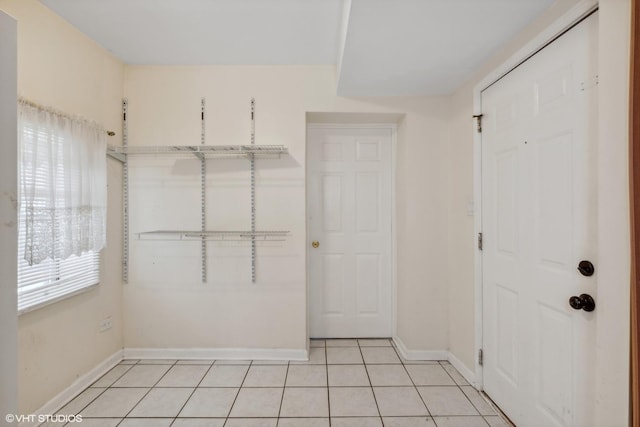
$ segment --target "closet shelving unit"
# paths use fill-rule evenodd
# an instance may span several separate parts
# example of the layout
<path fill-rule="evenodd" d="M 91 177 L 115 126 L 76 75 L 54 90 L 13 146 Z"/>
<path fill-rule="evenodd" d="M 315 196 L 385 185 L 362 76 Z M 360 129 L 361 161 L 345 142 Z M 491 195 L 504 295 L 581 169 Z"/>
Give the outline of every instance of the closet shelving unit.
<path fill-rule="evenodd" d="M 123 146 L 107 146 L 107 155 L 123 163 L 123 233 L 123 281 L 128 283 L 129 231 L 129 179 L 128 162 L 129 156 L 143 156 L 148 155 L 159 156 L 189 157 L 194 156 L 200 160 L 201 190 L 201 230 L 156 230 L 137 233 L 138 240 L 201 240 L 201 277 L 203 284 L 207 278 L 206 260 L 207 248 L 206 241 L 246 241 L 251 243 L 251 276 L 254 283 L 256 279 L 256 241 L 284 241 L 290 231 L 278 230 L 257 230 L 255 196 L 256 187 L 255 170 L 256 159 L 277 159 L 289 153 L 287 148 L 281 145 L 255 145 L 255 100 L 251 98 L 251 145 L 205 145 L 205 98 L 201 99 L 201 144 L 188 146 L 128 146 L 128 126 L 127 121 L 128 99 L 123 99 Z M 208 230 L 206 224 L 206 160 L 211 158 L 227 159 L 244 158 L 250 162 L 250 182 L 251 222 L 249 230 Z"/>

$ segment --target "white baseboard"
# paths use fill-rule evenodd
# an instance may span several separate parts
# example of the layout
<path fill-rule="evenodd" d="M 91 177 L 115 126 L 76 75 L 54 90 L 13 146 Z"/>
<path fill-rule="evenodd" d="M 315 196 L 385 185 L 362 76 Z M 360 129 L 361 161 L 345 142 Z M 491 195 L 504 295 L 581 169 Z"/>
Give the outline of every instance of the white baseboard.
<path fill-rule="evenodd" d="M 124 359 L 187 359 L 194 360 L 213 359 L 236 360 L 290 360 L 301 361 L 308 360 L 308 351 L 305 349 L 271 349 L 249 348 L 124 348 Z"/>
<path fill-rule="evenodd" d="M 77 379 L 69 386 L 36 411 L 34 415 L 50 415 L 54 414 L 65 405 L 115 366 L 123 360 L 123 350 L 119 350 L 110 356 L 88 372 Z M 21 422 L 19 426 L 24 427 L 36 426 L 40 423 L 35 420 L 32 422 Z"/>
<path fill-rule="evenodd" d="M 450 352 L 446 350 L 409 350 L 399 337 L 394 337 L 392 340 L 397 350 L 404 359 L 411 361 L 417 361 L 421 360 L 430 361 L 449 361 L 465 379 L 470 384 L 476 386 L 476 378 L 475 373 L 464 364 L 454 355 Z"/>
<path fill-rule="evenodd" d="M 476 387 L 476 374 L 472 371 L 464 364 L 454 355 L 450 352 L 448 352 L 448 360 L 465 379 L 470 384 Z"/>
<path fill-rule="evenodd" d="M 400 353 L 403 358 L 410 361 L 414 360 L 416 361 L 420 360 L 433 361 L 448 360 L 449 351 L 443 350 L 409 350 L 399 337 L 394 337 L 392 339 L 397 349 Z"/>

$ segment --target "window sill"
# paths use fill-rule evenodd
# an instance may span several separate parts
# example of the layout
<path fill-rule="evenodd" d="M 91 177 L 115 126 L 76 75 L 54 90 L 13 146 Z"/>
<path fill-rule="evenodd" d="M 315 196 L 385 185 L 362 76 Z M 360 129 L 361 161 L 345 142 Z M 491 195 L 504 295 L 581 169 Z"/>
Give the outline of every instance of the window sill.
<path fill-rule="evenodd" d="M 24 308 L 18 311 L 18 316 L 34 311 L 49 305 L 54 304 L 61 301 L 89 291 L 95 289 L 99 284 L 99 282 L 95 282 L 97 283 L 73 291 L 59 296 L 46 301 L 41 302 Z"/>

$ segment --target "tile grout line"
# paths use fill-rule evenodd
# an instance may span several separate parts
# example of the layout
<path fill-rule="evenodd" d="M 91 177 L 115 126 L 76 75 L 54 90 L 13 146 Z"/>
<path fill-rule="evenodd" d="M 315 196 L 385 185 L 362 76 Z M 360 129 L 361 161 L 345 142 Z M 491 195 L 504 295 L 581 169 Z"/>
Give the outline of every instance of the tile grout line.
<path fill-rule="evenodd" d="M 476 411 L 479 416 L 484 417 L 483 416 L 480 412 L 478 408 L 476 406 L 467 395 L 462 388 L 462 385 L 458 384 L 458 383 L 453 377 L 449 371 L 440 363 L 439 364 L 445 371 L 453 381 L 456 386 L 457 386 L 459 390 L 471 405 Z M 472 387 L 474 391 L 478 392 L 473 387 Z M 483 420 L 484 422 L 485 421 L 483 417 Z"/>
<path fill-rule="evenodd" d="M 458 386 L 458 382 L 453 377 L 441 362 L 443 361 L 438 361 L 438 366 L 440 366 L 447 374 L 451 379 L 453 381 L 454 385 Z"/>
<path fill-rule="evenodd" d="M 110 389 L 112 385 L 125 375 L 131 368 L 137 364 L 137 362 L 133 364 L 122 365 L 123 366 L 128 366 L 128 369 L 126 370 L 119 376 L 108 386 L 103 388 L 102 392 L 92 399 L 78 411 L 74 415 L 80 414 L 84 410 L 96 400 L 109 389 Z M 63 407 L 59 408 L 57 412 L 61 410 L 76 399 L 83 393 L 92 388 L 102 388 L 100 387 L 93 387 L 91 386 L 99 381 L 110 372 L 118 366 L 121 366 L 121 361 L 115 366 L 90 385 L 77 395 L 75 396 L 66 404 Z M 41 425 L 45 423 L 39 424 Z"/>
<path fill-rule="evenodd" d="M 193 390 L 177 413 L 174 417 L 174 419 L 171 424 L 171 426 L 175 423 L 178 418 L 180 414 L 184 409 L 187 404 L 192 397 L 195 392 L 199 387 L 202 382 L 212 368 L 215 362 L 215 360 L 213 360 L 209 367 Z"/>
<path fill-rule="evenodd" d="M 250 359 L 250 362 L 248 366 L 242 381 L 239 387 L 235 397 L 231 406 L 230 407 L 222 427 L 226 426 L 227 422 L 239 395 L 239 394 L 242 389 L 244 383 L 252 366 L 254 361 Z"/>
<path fill-rule="evenodd" d="M 418 387 L 415 383 L 415 382 L 408 370 L 405 364 L 399 354 L 396 348 L 392 346 L 392 347 L 396 353 L 396 354 L 399 358 L 402 366 L 404 370 L 408 376 L 415 390 L 426 409 L 429 417 L 433 420 L 434 424 L 436 424 L 430 409 L 429 408 L 420 392 L 419 393 Z"/>
<path fill-rule="evenodd" d="M 480 412 L 480 410 L 474 403 L 470 398 L 464 391 L 462 388 L 462 386 L 459 386 L 460 390 L 468 401 L 470 402 L 473 408 L 477 411 L 480 416 L 484 417 L 485 415 Z M 467 386 L 472 388 L 472 392 L 478 393 L 478 397 L 482 398 L 476 389 L 469 385 L 470 386 Z"/>
<path fill-rule="evenodd" d="M 447 374 L 452 380 L 459 390 L 467 400 L 480 416 L 482 416 L 480 412 L 462 389 L 461 386 L 451 374 L 448 369 L 446 369 L 444 365 L 439 360 L 439 366 L 443 369 L 444 369 Z M 483 422 L 484 420 L 486 424 L 486 419 L 485 421 L 483 417 Z"/>
<path fill-rule="evenodd" d="M 332 423 L 331 416 L 330 393 L 329 382 L 328 365 L 328 355 L 327 350 L 326 339 L 322 341 L 324 341 L 324 345 L 325 363 L 324 363 L 326 375 L 327 393 L 328 413 L 328 417 L 329 427 L 331 427 Z"/>
<path fill-rule="evenodd" d="M 80 411 L 76 412 L 78 415 L 113 386 L 112 385 L 125 375 L 131 368 L 137 364 L 137 362 L 134 364 L 129 364 L 130 368 L 125 371 L 111 383 L 111 385 L 104 387 L 102 392 L 100 393 L 88 403 L 82 407 Z M 94 384 L 114 369 L 121 364 L 119 363 L 97 380 L 93 382 L 90 386 L 86 388 L 65 405 L 66 406 L 74 400 L 78 398 L 81 394 L 92 388 L 100 388 L 98 387 L 90 387 Z M 122 418 L 120 417 L 107 417 L 110 418 Z M 58 410 L 61 410 L 65 407 L 63 407 Z M 65 426 L 70 424 L 68 422 Z M 39 425 L 45 425 L 43 423 Z M 135 404 L 137 405 L 139 402 Z"/>
<path fill-rule="evenodd" d="M 372 383 L 370 377 L 367 367 L 367 364 L 364 357 L 359 341 L 356 340 L 358 350 L 362 359 L 363 365 L 365 369 L 369 383 L 372 395 L 373 395 L 376 406 L 381 424 L 384 425 L 384 424 L 380 410 Z"/>
<path fill-rule="evenodd" d="M 284 380 L 281 398 L 280 400 L 280 404 L 276 421 L 276 427 L 278 426 L 280 418 L 283 403 L 284 399 L 284 395 L 286 387 L 286 383 L 287 381 L 290 364 L 289 360 L 287 363 L 287 367 Z"/>
<path fill-rule="evenodd" d="M 125 415 L 120 421 L 117 425 L 118 427 L 127 417 L 153 389 L 167 374 L 177 363 L 178 359 L 176 359 L 165 372 L 147 391 Z"/>

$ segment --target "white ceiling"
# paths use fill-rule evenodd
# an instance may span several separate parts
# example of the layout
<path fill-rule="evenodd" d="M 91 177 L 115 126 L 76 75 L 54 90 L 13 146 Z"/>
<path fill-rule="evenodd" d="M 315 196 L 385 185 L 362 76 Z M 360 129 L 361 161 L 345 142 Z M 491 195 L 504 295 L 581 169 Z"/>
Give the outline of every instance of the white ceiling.
<path fill-rule="evenodd" d="M 339 18 L 342 13 L 342 0 L 41 0 L 44 4 L 128 64 L 200 65 L 204 64 L 247 65 L 306 64 L 311 65 L 335 63 L 338 42 Z"/>
<path fill-rule="evenodd" d="M 555 1 L 553 0 L 108 0 L 40 0 L 46 5 L 126 63 L 133 64 L 306 65 L 339 64 L 338 93 L 343 96 L 379 96 L 434 95 L 451 93 L 502 45 Z"/>
<path fill-rule="evenodd" d="M 475 70 L 513 36 L 521 30 L 539 14 L 552 4 L 553 0 L 352 0 L 339 78 L 338 91 L 342 96 L 409 96 L 413 94 L 441 95 L 450 93 L 472 75 Z"/>

